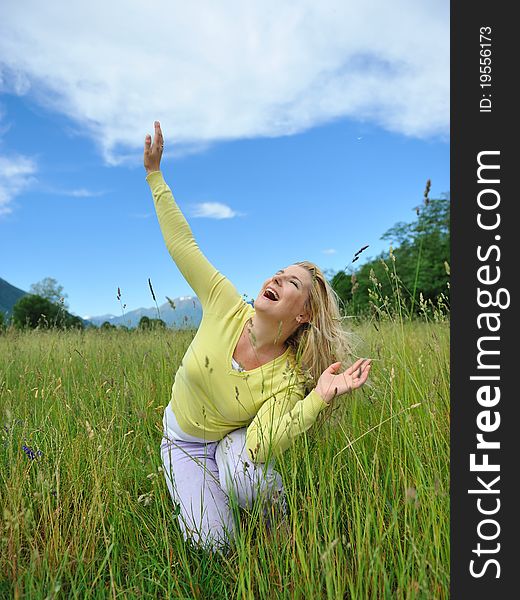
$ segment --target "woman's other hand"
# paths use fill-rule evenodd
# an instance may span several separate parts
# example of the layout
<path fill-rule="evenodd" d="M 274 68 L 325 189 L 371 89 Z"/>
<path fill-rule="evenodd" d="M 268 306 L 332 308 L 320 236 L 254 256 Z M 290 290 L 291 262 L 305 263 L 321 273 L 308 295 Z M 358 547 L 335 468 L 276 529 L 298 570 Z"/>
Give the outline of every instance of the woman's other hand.
<path fill-rule="evenodd" d="M 328 405 L 334 397 L 343 394 L 360 387 L 366 382 L 371 368 L 371 359 L 359 359 L 350 367 L 340 374 L 335 374 L 341 365 L 341 362 L 334 363 L 323 372 L 319 379 L 315 390 Z"/>
<path fill-rule="evenodd" d="M 160 163 L 163 151 L 164 143 L 163 137 L 159 121 L 155 121 L 154 126 L 155 130 L 154 134 L 153 145 L 152 142 L 151 137 L 148 133 L 145 138 L 144 151 L 144 166 L 147 174 L 160 170 Z"/>

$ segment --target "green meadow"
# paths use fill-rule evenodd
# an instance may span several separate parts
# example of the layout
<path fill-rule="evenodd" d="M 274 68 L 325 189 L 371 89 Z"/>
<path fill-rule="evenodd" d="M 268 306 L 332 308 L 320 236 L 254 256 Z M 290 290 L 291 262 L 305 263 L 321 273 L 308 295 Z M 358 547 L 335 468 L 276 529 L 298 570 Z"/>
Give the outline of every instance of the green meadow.
<path fill-rule="evenodd" d="M 175 373 L 195 331 L 103 331 L 7 330 L 0 334 L 0 598 L 56 599 L 61 598 L 241 598 L 331 599 L 432 598 L 440 600 L 449 596 L 449 318 L 435 311 L 432 315 L 414 319 L 384 315 L 351 323 L 356 355 L 374 358 L 369 383 L 349 396 L 339 397 L 275 464 L 284 481 L 290 515 L 284 526 L 266 527 L 261 510 L 242 511 L 236 545 L 226 556 L 204 552 L 183 541 L 164 477 L 160 454 L 163 409 L 168 402 Z"/>

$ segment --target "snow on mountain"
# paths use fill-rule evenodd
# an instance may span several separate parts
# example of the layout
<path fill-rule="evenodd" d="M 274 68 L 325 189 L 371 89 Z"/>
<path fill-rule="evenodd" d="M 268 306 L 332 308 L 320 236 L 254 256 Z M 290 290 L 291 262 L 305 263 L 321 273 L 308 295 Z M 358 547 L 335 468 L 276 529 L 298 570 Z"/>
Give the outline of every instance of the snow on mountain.
<path fill-rule="evenodd" d="M 202 308 L 197 297 L 187 296 L 182 296 L 172 300 L 173 306 L 168 302 L 161 305 L 158 311 L 156 306 L 149 308 L 139 308 L 125 313 L 119 316 L 108 314 L 97 316 L 89 316 L 88 320 L 92 323 L 98 326 L 107 321 L 113 325 L 124 325 L 130 328 L 137 327 L 142 316 L 146 316 L 149 318 L 159 318 L 163 320 L 168 327 L 183 329 L 197 327 L 200 323 L 202 316 Z"/>

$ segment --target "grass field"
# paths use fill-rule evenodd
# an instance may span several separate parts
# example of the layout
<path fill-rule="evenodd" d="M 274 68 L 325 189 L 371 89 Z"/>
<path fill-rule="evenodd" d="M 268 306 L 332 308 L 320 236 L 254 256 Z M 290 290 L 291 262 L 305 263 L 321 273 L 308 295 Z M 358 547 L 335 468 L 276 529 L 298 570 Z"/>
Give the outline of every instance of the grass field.
<path fill-rule="evenodd" d="M 0 336 L 0 598 L 246 598 L 362 598 L 449 598 L 449 323 L 445 319 L 410 321 L 395 318 L 352 326 L 359 341 L 357 353 L 374 359 L 369 385 L 351 395 L 337 399 L 332 415 L 321 414 L 316 424 L 277 460 L 276 467 L 283 477 L 290 511 L 290 533 L 279 529 L 268 532 L 258 511 L 243 515 L 237 546 L 227 557 L 205 553 L 183 542 L 161 468 L 162 413 L 169 399 L 175 373 L 194 332 L 152 331 L 148 332 L 100 331 L 70 332 L 9 330 Z"/>

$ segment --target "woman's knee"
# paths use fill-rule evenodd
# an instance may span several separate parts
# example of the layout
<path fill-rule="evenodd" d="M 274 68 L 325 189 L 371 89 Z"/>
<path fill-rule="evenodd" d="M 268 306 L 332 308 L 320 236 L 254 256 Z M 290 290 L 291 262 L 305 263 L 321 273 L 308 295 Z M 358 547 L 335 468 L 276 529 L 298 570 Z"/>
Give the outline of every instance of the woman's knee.
<path fill-rule="evenodd" d="M 246 429 L 242 428 L 226 435 L 217 447 L 215 457 L 219 470 L 220 486 L 230 497 L 235 496 L 241 508 L 249 508 L 260 495 L 268 496 L 275 492 L 279 492 L 283 490 L 282 478 L 270 463 L 253 463 L 247 454 L 245 440 Z"/>
<path fill-rule="evenodd" d="M 207 455 L 200 460 L 196 456 L 190 457 L 179 450 L 182 444 L 178 444 L 179 448 L 162 448 L 163 469 L 168 489 L 172 498 L 176 517 L 182 534 L 186 541 L 191 540 L 196 546 L 203 546 L 214 550 L 228 547 L 234 534 L 234 521 L 228 503 L 228 497 L 220 487 L 218 476 L 218 468 L 213 458 Z"/>
<path fill-rule="evenodd" d="M 230 546 L 234 537 L 234 533 L 235 529 L 231 519 L 225 517 L 217 519 L 211 519 L 205 518 L 199 519 L 195 519 L 183 510 L 178 516 L 178 521 L 184 540 L 207 550 L 221 551 L 226 551 Z"/>

